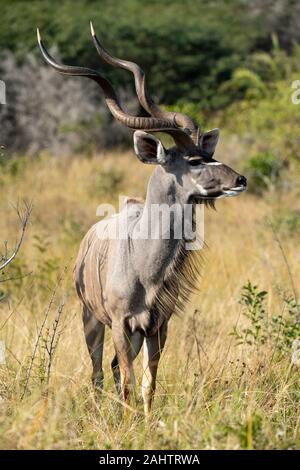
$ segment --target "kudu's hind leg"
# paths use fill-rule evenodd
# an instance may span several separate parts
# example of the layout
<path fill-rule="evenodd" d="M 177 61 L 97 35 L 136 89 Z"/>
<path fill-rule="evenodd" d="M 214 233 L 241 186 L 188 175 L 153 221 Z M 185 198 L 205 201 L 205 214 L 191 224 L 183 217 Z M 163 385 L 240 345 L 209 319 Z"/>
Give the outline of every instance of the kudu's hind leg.
<path fill-rule="evenodd" d="M 102 366 L 103 352 L 104 340 L 105 326 L 99 321 L 96 318 L 86 307 L 83 307 L 83 320 L 85 337 L 88 349 L 92 362 L 93 370 L 92 377 L 92 381 L 95 389 L 103 389 L 103 384 L 104 376 Z"/>
<path fill-rule="evenodd" d="M 167 334 L 167 321 L 161 327 L 156 335 L 146 338 L 144 344 L 143 372 L 142 387 L 142 393 L 144 404 L 144 411 L 146 416 L 148 416 L 150 412 L 156 386 L 156 380 L 158 365 L 163 348 L 166 340 Z"/>
<path fill-rule="evenodd" d="M 139 332 L 135 332 L 130 339 L 131 353 L 132 362 L 136 358 L 139 353 L 143 343 L 144 338 Z M 113 373 L 117 393 L 121 395 L 121 384 L 120 371 L 118 359 L 117 355 L 116 353 L 112 361 L 111 366 Z"/>

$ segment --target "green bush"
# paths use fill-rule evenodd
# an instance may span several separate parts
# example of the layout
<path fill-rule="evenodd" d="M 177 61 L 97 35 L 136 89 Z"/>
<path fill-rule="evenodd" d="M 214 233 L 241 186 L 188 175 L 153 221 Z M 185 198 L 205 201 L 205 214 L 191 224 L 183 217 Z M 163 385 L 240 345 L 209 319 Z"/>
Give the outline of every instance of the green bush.
<path fill-rule="evenodd" d="M 226 95 L 227 93 L 229 101 L 233 101 L 244 98 L 250 100 L 263 98 L 267 93 L 267 89 L 264 83 L 258 74 L 250 70 L 243 68 L 239 68 L 234 71 L 231 79 L 223 84 L 220 88 L 221 93 Z"/>
<path fill-rule="evenodd" d="M 243 287 L 240 302 L 242 306 L 242 316 L 247 320 L 248 326 L 241 328 L 235 327 L 230 334 L 234 336 L 238 345 L 261 346 L 268 342 L 277 352 L 282 353 L 291 352 L 294 341 L 300 339 L 300 305 L 296 299 L 277 287 L 277 292 L 281 301 L 280 313 L 268 314 L 266 304 L 268 292 L 263 290 L 261 292 L 257 286 L 249 282 Z"/>
<path fill-rule="evenodd" d="M 269 53 L 256 53 L 249 57 L 245 65 L 249 67 L 240 78 L 245 80 L 235 80 L 237 71 L 228 83 L 223 85 L 223 93 L 224 87 L 232 90 L 232 95 L 229 102 L 235 99 L 235 103 L 230 104 L 219 115 L 219 121 L 217 125 L 225 130 L 228 135 L 237 135 L 244 155 L 249 156 L 246 165 L 245 171 L 248 175 L 250 190 L 258 194 L 272 187 L 278 189 L 283 187 L 283 173 L 284 175 L 284 182 L 291 186 L 297 183 L 300 165 L 300 145 L 299 130 L 300 106 L 292 103 L 292 83 L 299 78 L 300 48 L 296 45 L 289 56 L 285 53 L 274 39 L 273 44 L 273 50 Z M 263 83 L 264 89 L 260 90 L 259 83 Z M 234 85 L 237 92 L 233 92 Z M 237 87 L 243 84 L 244 88 Z M 288 173 L 282 170 L 289 169 Z"/>
<path fill-rule="evenodd" d="M 278 183 L 283 165 L 281 161 L 270 151 L 259 153 L 251 157 L 248 161 L 245 170 L 248 176 L 249 180 L 249 189 L 253 192 L 257 194 L 261 194 L 264 190 L 268 189 L 273 186 L 274 187 Z"/>

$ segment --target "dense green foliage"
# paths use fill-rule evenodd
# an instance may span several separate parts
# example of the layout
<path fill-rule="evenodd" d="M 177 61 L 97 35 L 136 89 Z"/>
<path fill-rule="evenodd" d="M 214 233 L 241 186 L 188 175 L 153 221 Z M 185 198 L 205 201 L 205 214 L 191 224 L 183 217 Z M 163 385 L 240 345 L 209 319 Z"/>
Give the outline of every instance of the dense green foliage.
<path fill-rule="evenodd" d="M 258 194 L 262 194 L 265 189 L 277 190 L 282 189 L 286 190 L 292 186 L 297 186 L 299 178 L 299 165 L 300 161 L 299 140 L 300 105 L 293 101 L 293 94 L 299 78 L 300 64 L 300 46 L 296 43 L 290 53 L 285 52 L 279 44 L 277 37 L 273 37 L 273 47 L 269 53 L 253 53 L 248 57 L 244 67 L 236 70 L 231 79 L 222 85 L 228 96 L 228 106 L 218 114 L 217 124 L 229 135 L 239 136 L 240 143 L 243 147 L 244 170 L 249 178 L 249 189 Z"/>
<path fill-rule="evenodd" d="M 242 0 L 213 1 L 193 0 L 154 0 L 150 2 L 143 0 L 124 0 L 110 1 L 106 0 L 58 1 L 41 1 L 1 0 L 1 10 L 0 51 L 8 48 L 21 60 L 30 52 L 37 53 L 36 36 L 36 27 L 40 28 L 47 44 L 58 46 L 61 56 L 66 62 L 95 67 L 102 66 L 92 44 L 89 29 L 89 21 L 92 20 L 105 46 L 118 56 L 134 60 L 143 65 L 148 74 L 150 88 L 164 102 L 170 104 L 180 100 L 201 102 L 204 107 L 217 107 L 223 104 L 224 97 L 216 93 L 219 85 L 230 78 L 234 70 L 243 63 L 249 51 L 268 43 L 268 33 L 259 28 L 260 17 L 249 13 L 249 5 Z M 132 78 L 125 72 L 120 72 L 104 66 L 107 76 L 111 77 L 116 84 L 132 84 Z"/>
<path fill-rule="evenodd" d="M 137 112 L 131 105 L 137 101 L 133 94 L 133 79 L 130 73 L 112 68 L 101 62 L 92 44 L 88 22 L 92 19 L 96 30 L 104 45 L 115 55 L 136 61 L 145 69 L 150 90 L 162 105 L 189 114 L 204 128 L 217 125 L 230 136 L 237 135 L 246 155 L 244 169 L 251 178 L 251 187 L 257 193 L 280 184 L 282 172 L 290 163 L 300 161 L 298 146 L 299 108 L 291 102 L 291 81 L 299 79 L 300 59 L 299 34 L 295 19 L 300 6 L 293 0 L 262 1 L 228 0 L 218 1 L 184 0 L 123 0 L 39 1 L 1 0 L 0 55 L 10 49 L 11 55 L 0 63 L 0 76 L 7 82 L 8 106 L 2 108 L 0 139 L 10 153 L 28 152 L 35 155 L 45 148 L 56 154 L 64 147 L 69 152 L 91 153 L 103 148 L 129 142 L 122 126 L 113 123 L 97 89 L 84 80 L 64 80 L 44 64 L 37 46 L 35 27 L 40 27 L 46 46 L 57 46 L 62 60 L 67 63 L 89 66 L 102 71 L 119 89 L 122 101 L 133 114 Z M 29 54 L 35 54 L 34 61 Z"/>
<path fill-rule="evenodd" d="M 232 333 L 239 345 L 246 343 L 251 346 L 256 345 L 262 345 L 268 342 L 273 342 L 278 354 L 289 351 L 291 347 L 298 350 L 300 345 L 298 340 L 300 331 L 300 305 L 297 299 L 278 288 L 278 292 L 281 302 L 280 309 L 280 313 L 275 313 L 269 318 L 267 314 L 266 303 L 268 291 L 259 291 L 258 286 L 254 285 L 249 281 L 243 288 L 240 303 L 242 306 L 242 314 L 247 320 L 247 326 L 240 331 L 235 327 Z"/>

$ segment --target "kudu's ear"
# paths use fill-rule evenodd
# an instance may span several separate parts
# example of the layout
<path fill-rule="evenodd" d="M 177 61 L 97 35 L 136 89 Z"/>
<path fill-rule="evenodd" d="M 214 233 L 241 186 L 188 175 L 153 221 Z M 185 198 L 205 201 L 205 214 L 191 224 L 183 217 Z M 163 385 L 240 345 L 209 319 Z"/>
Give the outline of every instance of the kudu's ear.
<path fill-rule="evenodd" d="M 211 157 L 214 153 L 219 137 L 219 129 L 216 128 L 204 133 L 200 138 L 198 145 L 202 151 Z"/>
<path fill-rule="evenodd" d="M 159 139 L 143 131 L 136 131 L 134 134 L 134 148 L 135 152 L 140 160 L 144 163 L 151 164 L 159 164 L 164 165 L 167 161 L 167 153 Z"/>

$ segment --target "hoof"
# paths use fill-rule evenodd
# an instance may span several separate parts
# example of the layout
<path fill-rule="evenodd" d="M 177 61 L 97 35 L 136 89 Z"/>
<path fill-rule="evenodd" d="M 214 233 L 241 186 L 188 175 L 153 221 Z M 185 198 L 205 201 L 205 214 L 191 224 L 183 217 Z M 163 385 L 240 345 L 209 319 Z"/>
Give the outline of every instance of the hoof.
<path fill-rule="evenodd" d="M 102 376 L 92 377 L 92 381 L 95 391 L 100 392 L 103 390 L 104 383 L 104 379 L 103 374 Z"/>

